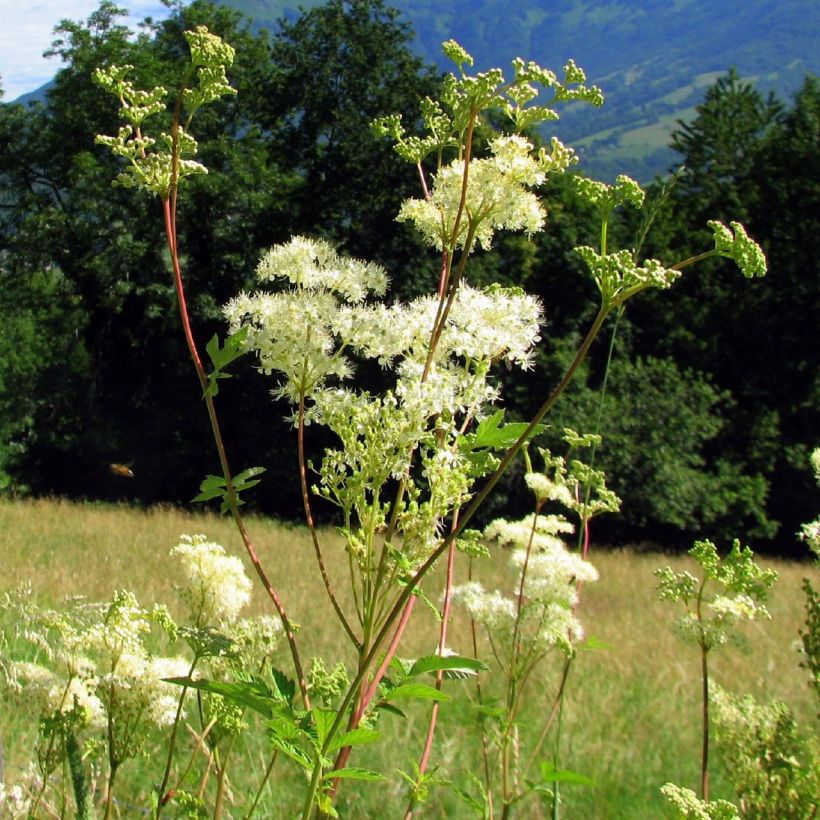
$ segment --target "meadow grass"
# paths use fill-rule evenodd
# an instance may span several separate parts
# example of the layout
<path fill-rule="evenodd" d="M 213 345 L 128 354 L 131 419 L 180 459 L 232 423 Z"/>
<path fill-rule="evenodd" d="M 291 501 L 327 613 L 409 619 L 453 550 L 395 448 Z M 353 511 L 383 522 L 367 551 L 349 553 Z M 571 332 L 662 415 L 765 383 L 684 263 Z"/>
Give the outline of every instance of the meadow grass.
<path fill-rule="evenodd" d="M 602 579 L 583 588 L 580 614 L 588 632 L 607 647 L 582 653 L 571 669 L 562 725 L 560 765 L 594 778 L 596 787 L 565 786 L 562 818 L 649 818 L 666 816 L 658 789 L 667 780 L 696 788 L 699 772 L 699 659 L 696 649 L 679 645 L 668 628 L 678 610 L 656 600 L 654 569 L 666 564 L 696 572 L 689 559 L 644 552 L 594 550 L 591 557 Z M 158 600 L 174 609 L 174 566 L 167 554 L 181 533 L 202 533 L 242 556 L 241 542 L 229 518 L 168 508 L 138 509 L 52 500 L 4 500 L 0 502 L 0 591 L 30 580 L 39 601 L 56 605 L 64 596 L 81 594 L 101 601 L 120 588 L 131 589 L 145 606 Z M 746 631 L 748 652 L 730 648 L 712 654 L 713 679 L 728 690 L 787 701 L 803 724 L 814 722 L 815 705 L 794 646 L 804 617 L 800 579 L 817 572 L 808 566 L 772 560 L 760 561 L 781 574 L 770 601 L 771 621 L 752 624 Z M 316 571 L 307 530 L 252 516 L 247 524 L 267 570 L 301 632 L 302 655 L 347 660 Z M 402 817 L 407 791 L 396 770 L 410 771 L 420 752 L 428 711 L 423 703 L 409 707 L 406 720 L 387 715 L 379 725 L 386 736 L 380 746 L 357 753 L 356 763 L 385 771 L 390 785 L 345 784 L 339 808 L 345 817 Z M 469 772 L 480 773 L 480 749 L 473 723 L 473 683 L 451 683 L 470 695 L 443 705 L 433 761 L 442 776 L 470 789 Z M 3 698 L 0 731 L 6 750 L 6 782 L 11 783 L 30 755 L 37 718 Z M 261 731 L 247 731 L 236 748 L 232 795 L 238 806 L 248 799 L 270 755 Z M 557 656 L 532 685 L 524 719 L 524 749 L 536 738 L 558 685 L 561 661 Z M 302 784 L 294 769 L 279 763 L 258 817 L 291 817 L 297 810 Z M 137 816 L 155 775 L 156 758 L 128 762 L 128 782 L 121 783 L 122 816 Z M 419 604 L 399 655 L 411 657 L 434 652 L 438 625 L 427 607 Z M 449 789 L 435 788 L 417 817 L 470 816 L 465 804 Z M 337 590 L 344 587 L 348 568 L 341 539 L 331 530 L 322 532 L 328 568 Z M 475 573 L 488 588 L 510 589 L 506 554 L 497 554 L 476 566 Z M 448 644 L 463 655 L 471 652 L 469 624 L 457 613 Z M 713 767 L 713 797 L 733 797 L 716 752 Z M 427 580 L 423 588 L 433 601 L 440 599 L 441 572 Z M 518 817 L 544 817 L 544 807 L 533 802 L 522 804 Z M 273 611 L 258 587 L 252 607 L 256 613 Z M 289 656 L 282 650 L 278 665 L 288 670 Z M 485 693 L 493 694 L 492 676 L 485 676 Z M 467 561 L 463 558 L 457 574 L 464 579 Z M 489 648 L 479 649 L 489 661 Z M 542 757 L 551 755 L 549 742 Z"/>

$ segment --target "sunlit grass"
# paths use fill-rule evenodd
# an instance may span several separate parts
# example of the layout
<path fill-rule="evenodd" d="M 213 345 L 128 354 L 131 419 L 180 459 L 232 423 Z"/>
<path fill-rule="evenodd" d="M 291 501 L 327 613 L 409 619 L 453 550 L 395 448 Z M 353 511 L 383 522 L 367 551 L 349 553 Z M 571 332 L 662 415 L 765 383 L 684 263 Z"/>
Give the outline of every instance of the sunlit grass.
<path fill-rule="evenodd" d="M 699 769 L 699 660 L 696 650 L 678 644 L 668 628 L 678 610 L 656 600 L 654 568 L 667 564 L 696 571 L 688 559 L 625 551 L 592 553 L 602 579 L 582 589 L 581 613 L 588 632 L 608 647 L 582 653 L 571 671 L 561 734 L 561 765 L 594 778 L 597 788 L 565 786 L 563 818 L 647 818 L 664 816 L 657 789 L 668 780 L 695 788 Z M 229 518 L 164 508 L 146 510 L 45 500 L 23 501 L 0 501 L 0 590 L 30 579 L 39 601 L 54 604 L 69 594 L 105 600 L 118 588 L 132 589 L 145 606 L 157 601 L 173 604 L 174 565 L 168 554 L 182 533 L 203 533 L 237 555 L 243 555 L 241 542 Z M 773 619 L 747 628 L 748 653 L 729 648 L 713 654 L 713 679 L 729 690 L 787 701 L 804 724 L 814 721 L 815 706 L 794 645 L 803 619 L 801 578 L 814 571 L 808 566 L 766 560 L 781 574 L 769 604 Z M 345 654 L 317 573 L 308 532 L 267 519 L 250 517 L 248 525 L 267 570 L 295 622 L 299 624 L 303 655 L 351 661 L 352 653 Z M 421 750 L 428 708 L 421 704 L 409 708 L 406 722 L 389 715 L 381 723 L 386 737 L 379 749 L 359 753 L 360 763 L 384 770 L 390 781 L 388 786 L 345 784 L 341 807 L 346 817 L 400 817 L 407 794 L 396 769 L 410 771 Z M 480 772 L 479 744 L 464 697 L 443 706 L 434 761 L 443 776 L 469 788 L 468 772 Z M 36 716 L 23 714 L 1 702 L 0 730 L 6 750 L 8 783 L 25 763 L 36 728 Z M 248 732 L 237 752 L 233 794 L 238 804 L 246 800 L 268 758 L 263 735 Z M 561 663 L 558 657 L 533 684 L 524 720 L 529 744 L 537 735 L 554 696 Z M 294 813 L 302 783 L 293 769 L 282 764 L 260 817 L 288 817 Z M 428 608 L 418 603 L 412 627 L 399 654 L 410 657 L 434 651 L 438 626 Z M 331 529 L 322 533 L 327 565 L 335 587 L 344 590 L 349 566 L 339 537 Z M 438 788 L 418 817 L 469 816 L 468 810 L 450 790 Z M 148 761 L 129 762 L 130 779 L 122 800 L 140 800 L 152 778 Z M 505 553 L 475 568 L 487 587 L 510 588 Z M 468 623 L 456 616 L 448 644 L 461 654 L 471 652 Z M 716 756 L 713 777 L 714 797 L 732 797 Z M 431 601 L 440 600 L 441 573 L 424 584 Z M 255 612 L 273 611 L 258 585 L 253 605 Z M 522 806 L 520 817 L 543 817 L 543 808 L 533 803 Z M 459 687 L 472 700 L 473 684 L 448 684 L 455 695 Z M 289 658 L 283 650 L 278 664 L 287 670 Z M 493 693 L 493 680 L 485 675 L 485 692 Z M 549 758 L 552 747 L 549 741 L 542 757 Z M 467 575 L 463 557 L 459 577 Z"/>

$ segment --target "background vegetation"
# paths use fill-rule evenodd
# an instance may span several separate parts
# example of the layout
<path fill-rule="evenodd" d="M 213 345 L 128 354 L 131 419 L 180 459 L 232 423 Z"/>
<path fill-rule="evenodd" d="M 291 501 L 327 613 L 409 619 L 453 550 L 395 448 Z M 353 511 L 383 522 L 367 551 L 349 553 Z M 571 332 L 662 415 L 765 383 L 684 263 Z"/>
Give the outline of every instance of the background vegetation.
<path fill-rule="evenodd" d="M 402 198 L 416 193 L 416 179 L 366 127 L 374 116 L 401 110 L 412 124 L 417 100 L 437 83 L 437 70 L 411 51 L 412 31 L 379 0 L 330 0 L 268 33 L 231 9 L 197 0 L 134 38 L 119 24 L 115 6 L 105 1 L 86 23 L 64 22 L 53 48 L 65 63 L 42 103 L 0 105 L 0 446 L 0 480 L 7 491 L 148 502 L 189 500 L 205 474 L 217 471 L 195 385 L 179 330 L 159 227 L 159 205 L 109 187 L 116 162 L 93 143 L 95 134 L 115 131 L 116 104 L 90 82 L 91 69 L 110 62 L 133 63 L 143 83 L 172 82 L 185 52 L 181 31 L 204 23 L 238 49 L 231 80 L 240 93 L 203 114 L 197 134 L 209 174 L 192 182 L 181 204 L 179 231 L 197 336 L 203 341 L 222 328 L 220 305 L 250 282 L 259 252 L 296 232 L 328 238 L 344 252 L 381 262 L 392 274 L 397 299 L 416 294 L 436 280 L 436 263 L 394 217 Z M 788 102 L 770 99 L 732 72 L 708 87 L 689 124 L 677 127 L 670 146 L 687 168 L 659 211 L 643 250 L 660 259 L 681 258 L 706 246 L 705 218 L 742 221 L 769 254 L 771 274 L 740 289 L 720 262 L 698 268 L 668 293 L 645 297 L 621 318 L 606 401 L 600 463 L 626 503 L 617 523 L 597 525 L 597 539 L 688 543 L 694 534 L 722 538 L 738 533 L 787 554 L 802 554 L 793 533 L 816 507 L 807 457 L 816 440 L 820 399 L 815 337 L 820 318 L 814 214 L 820 211 L 819 87 L 811 76 Z M 572 246 L 586 242 L 596 220 L 574 201 L 568 181 L 551 188 L 551 225 L 538 239 L 506 238 L 474 267 L 542 296 L 549 317 L 535 377 L 522 382 L 510 375 L 504 392 L 513 415 L 525 416 L 542 401 L 590 317 L 590 293 Z M 290 429 L 248 363 L 218 396 L 237 469 L 261 463 L 270 469 L 254 500 L 260 510 L 293 519 L 301 508 L 291 475 L 296 459 Z M 607 343 L 603 340 L 552 425 L 594 428 Z M 515 512 L 519 482 L 514 474 L 494 503 Z M 638 217 L 615 226 L 629 244 L 643 231 Z M 111 462 L 130 465 L 133 480 L 112 474 Z M 482 53 L 500 64 L 507 55 L 494 44 Z M 633 86 L 653 87 L 651 65 Z"/>

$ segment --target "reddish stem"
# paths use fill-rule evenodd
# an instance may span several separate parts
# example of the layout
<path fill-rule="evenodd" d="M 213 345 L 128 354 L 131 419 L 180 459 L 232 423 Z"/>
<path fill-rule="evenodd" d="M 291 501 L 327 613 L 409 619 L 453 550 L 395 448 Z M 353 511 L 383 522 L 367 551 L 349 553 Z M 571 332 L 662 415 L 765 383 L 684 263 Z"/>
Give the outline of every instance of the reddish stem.
<path fill-rule="evenodd" d="M 196 345 L 191 326 L 177 250 L 176 219 L 176 194 L 174 185 L 170 199 L 163 199 L 163 207 L 166 236 L 172 263 L 179 310 L 186 342 L 202 389 L 225 481 L 230 508 L 249 557 L 278 614 L 288 641 L 301 694 L 306 709 L 311 708 L 306 681 L 295 640 L 294 632 L 283 604 L 263 568 L 254 545 L 250 538 L 238 509 L 237 498 L 222 436 L 212 397 L 208 390 L 208 380 Z"/>

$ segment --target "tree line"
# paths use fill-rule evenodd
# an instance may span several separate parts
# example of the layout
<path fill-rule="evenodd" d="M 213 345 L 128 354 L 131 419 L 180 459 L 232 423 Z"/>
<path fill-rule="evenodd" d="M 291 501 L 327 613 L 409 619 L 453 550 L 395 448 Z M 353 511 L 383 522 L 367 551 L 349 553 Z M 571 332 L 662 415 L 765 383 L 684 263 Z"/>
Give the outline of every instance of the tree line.
<path fill-rule="evenodd" d="M 203 112 L 196 134 L 209 175 L 193 179 L 181 199 L 178 230 L 196 334 L 203 341 L 224 330 L 220 306 L 251 283 L 259 252 L 297 232 L 327 239 L 345 253 L 377 261 L 391 272 L 394 297 L 406 300 L 435 286 L 437 262 L 394 217 L 403 199 L 417 193 L 417 178 L 368 127 L 372 118 L 398 110 L 412 124 L 420 98 L 433 92 L 441 76 L 410 51 L 411 30 L 380 0 L 331 0 L 268 35 L 235 11 L 198 0 L 131 36 L 113 3 L 104 0 L 85 23 L 62 22 L 52 49 L 65 63 L 43 103 L 0 105 L 0 454 L 0 481 L 7 492 L 55 493 L 88 498 L 188 502 L 206 474 L 219 471 L 181 333 L 157 203 L 109 186 L 118 166 L 93 137 L 117 131 L 116 104 L 90 80 L 94 67 L 110 63 L 133 64 L 141 84 L 171 86 L 186 52 L 182 31 L 204 24 L 238 49 L 230 80 L 239 93 Z M 811 242 L 820 186 L 817 145 L 820 91 L 811 77 L 789 105 L 762 95 L 731 72 L 709 89 L 694 121 L 677 129 L 671 142 L 686 169 L 649 187 L 650 206 L 613 226 L 626 248 L 640 242 L 644 255 L 678 259 L 709 246 L 706 218 L 741 221 L 768 252 L 770 274 L 743 287 L 720 262 L 699 267 L 668 292 L 644 296 L 619 318 L 602 400 L 610 338 L 600 342 L 544 437 L 546 445 L 566 426 L 604 434 L 598 458 L 624 503 L 621 517 L 598 525 L 598 539 L 684 542 L 693 535 L 745 537 L 796 554 L 795 530 L 817 508 L 807 455 L 817 442 L 820 384 L 817 371 L 818 266 Z M 592 243 L 596 217 L 575 200 L 571 179 L 559 178 L 549 188 L 550 225 L 537 239 L 503 236 L 475 269 L 541 296 L 548 318 L 535 374 L 505 378 L 505 402 L 512 416 L 526 417 L 553 385 L 594 312 L 593 287 L 572 247 Z M 248 360 L 240 362 L 218 398 L 235 469 L 262 464 L 269 469 L 254 501 L 265 512 L 297 519 L 301 508 L 293 472 L 296 458 L 291 426 Z M 488 514 L 523 503 L 520 475 L 512 473 Z M 360 370 L 359 377 L 378 384 L 381 372 Z M 127 466 L 133 478 L 111 470 L 112 463 Z"/>

